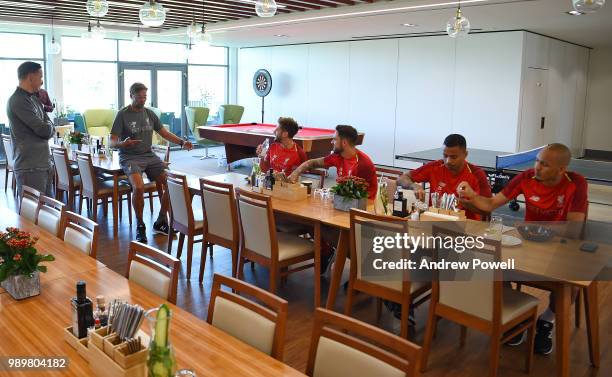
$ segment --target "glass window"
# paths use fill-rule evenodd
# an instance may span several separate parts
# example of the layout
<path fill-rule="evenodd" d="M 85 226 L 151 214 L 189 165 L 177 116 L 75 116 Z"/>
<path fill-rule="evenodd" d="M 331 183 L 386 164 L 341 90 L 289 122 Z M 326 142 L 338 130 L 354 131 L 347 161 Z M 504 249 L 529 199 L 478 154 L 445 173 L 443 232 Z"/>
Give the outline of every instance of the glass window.
<path fill-rule="evenodd" d="M 18 66 L 26 60 L 0 60 L 0 81 L 3 85 L 0 85 L 0 124 L 5 124 L 8 128 L 8 121 L 6 112 L 6 108 L 9 98 L 14 92 L 19 83 L 18 81 L 17 72 Z M 44 61 L 35 61 L 40 64 L 44 66 Z M 44 88 L 47 85 L 43 85 Z"/>
<path fill-rule="evenodd" d="M 223 47 L 216 47 L 212 46 L 206 47 L 194 46 L 189 58 L 189 64 L 208 64 L 223 65 L 227 65 L 227 48 Z"/>
<path fill-rule="evenodd" d="M 209 123 L 218 124 L 218 110 L 220 105 L 226 103 L 227 99 L 227 67 L 195 66 L 188 66 L 188 98 L 191 105 L 204 106 L 208 107 L 210 111 Z"/>
<path fill-rule="evenodd" d="M 0 57 L 9 58 L 19 58 L 40 59 L 44 59 L 43 39 L 43 35 L 33 34 L 0 33 L 0 45 L 2 48 L 0 52 Z"/>
<path fill-rule="evenodd" d="M 129 41 L 119 41 L 119 60 L 129 62 L 147 62 L 170 63 L 185 63 L 185 46 L 181 44 L 163 43 L 154 42 L 136 43 Z"/>
<path fill-rule="evenodd" d="M 63 83 L 64 103 L 67 109 L 83 113 L 86 109 L 97 108 L 117 108 L 117 65 L 113 63 L 81 62 L 69 62 L 65 61 L 62 63 L 63 77 Z"/>
<path fill-rule="evenodd" d="M 62 58 L 69 60 L 89 60 L 112 61 L 117 61 L 116 40 L 107 39 L 99 40 L 85 39 L 78 37 L 61 37 L 62 51 Z"/>

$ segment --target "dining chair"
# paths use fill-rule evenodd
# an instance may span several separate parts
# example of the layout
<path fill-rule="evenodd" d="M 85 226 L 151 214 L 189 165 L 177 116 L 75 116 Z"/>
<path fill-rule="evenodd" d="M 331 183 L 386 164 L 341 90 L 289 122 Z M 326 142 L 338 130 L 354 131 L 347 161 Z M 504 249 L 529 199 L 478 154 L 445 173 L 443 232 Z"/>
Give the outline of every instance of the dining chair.
<path fill-rule="evenodd" d="M 204 216 L 201 210 L 194 210 L 192 207 L 192 197 L 190 194 L 186 176 L 175 172 L 167 172 L 167 187 L 169 198 L 170 208 L 170 219 L 169 228 L 176 230 L 179 234 L 177 253 L 177 257 L 179 260 L 182 254 L 182 249 L 185 237 L 187 237 L 187 278 L 190 278 L 192 264 L 193 244 L 203 242 L 204 238 L 196 239 L 197 236 L 203 236 L 204 230 Z M 167 252 L 171 254 L 174 235 L 171 230 L 168 235 L 168 245 Z M 201 258 L 206 259 L 207 245 L 205 242 L 202 247 Z"/>
<path fill-rule="evenodd" d="M 66 193 L 68 198 L 67 204 L 69 209 L 74 210 L 76 209 L 75 202 L 76 197 L 81 189 L 81 179 L 79 175 L 73 175 L 72 169 L 69 161 L 67 149 L 60 147 L 52 146 L 51 150 L 55 168 L 56 176 L 55 188 L 56 190 L 56 199 L 60 200 L 62 197 L 61 193 Z"/>
<path fill-rule="evenodd" d="M 95 259 L 97 255 L 98 240 L 99 234 L 99 227 L 97 223 L 90 219 L 71 211 L 66 211 L 65 218 L 65 223 L 63 231 L 63 241 L 71 245 Z"/>
<path fill-rule="evenodd" d="M 37 217 L 38 204 L 40 199 L 41 193 L 37 190 L 23 184 L 22 188 L 21 199 L 19 209 L 19 215 L 34 223 Z"/>
<path fill-rule="evenodd" d="M 129 247 L 128 262 L 126 277 L 130 280 L 142 286 L 148 290 L 176 305 L 178 278 L 180 267 L 180 260 L 153 247 L 132 240 Z"/>
<path fill-rule="evenodd" d="M 217 328 L 246 343 L 264 353 L 282 361 L 284 348 L 287 320 L 288 302 L 283 299 L 264 290 L 233 277 L 225 276 L 215 273 L 213 277 L 213 283 L 208 311 L 207 322 Z M 220 289 L 223 287 L 229 288 L 230 291 Z"/>
<path fill-rule="evenodd" d="M 315 248 L 314 244 L 308 240 L 291 233 L 279 232 L 276 229 L 272 206 L 271 197 L 266 195 L 255 193 L 238 187 L 236 194 L 238 205 L 238 215 L 240 223 L 241 237 L 240 253 L 238 267 L 238 277 L 242 279 L 244 264 L 247 260 L 257 263 L 270 269 L 269 280 L 269 289 L 270 293 L 276 293 L 279 278 L 283 278 L 288 275 L 314 266 Z M 303 264 L 291 270 L 290 267 L 306 261 L 311 261 L 313 263 Z"/>
<path fill-rule="evenodd" d="M 11 135 L 3 134 L 1 136 L 6 158 L 5 181 L 5 191 L 7 191 L 9 174 L 13 172 L 12 179 L 12 183 L 11 185 L 14 196 L 16 193 L 16 181 L 14 173 L 14 158 L 13 151 Z"/>
<path fill-rule="evenodd" d="M 91 208 L 90 217 L 95 220 L 97 216 L 98 201 L 102 201 L 106 208 L 109 198 L 111 201 L 113 196 L 114 182 L 100 179 L 96 176 L 90 153 L 81 152 L 77 151 L 77 163 L 79 168 L 82 186 L 81 191 L 81 199 L 78 212 L 81 213 L 83 199 L 88 198 L 88 209 Z M 123 199 L 127 201 L 129 216 L 129 223 L 132 224 L 131 187 L 127 184 L 119 181 L 118 185 L 119 203 L 115 204 L 119 206 L 119 217 L 122 218 L 122 205 Z"/>
<path fill-rule="evenodd" d="M 376 169 L 376 175 L 379 180 L 382 176 L 389 179 L 396 180 L 404 173 L 402 170 L 398 169 L 382 167 L 377 166 Z"/>
<path fill-rule="evenodd" d="M 349 215 L 350 221 L 350 268 L 346 302 L 345 307 L 345 316 L 351 314 L 355 294 L 359 292 L 373 296 L 377 298 L 377 318 L 380 319 L 382 308 L 382 300 L 387 300 L 401 305 L 400 336 L 407 338 L 409 326 L 409 309 L 417 307 L 429 299 L 431 287 L 431 283 L 416 279 L 412 281 L 408 270 L 393 278 L 376 280 L 370 277 L 363 269 L 362 262 L 367 256 L 363 243 L 372 242 L 367 235 L 388 236 L 393 237 L 397 234 L 408 233 L 408 223 L 405 219 L 389 216 L 378 215 L 352 208 Z"/>
<path fill-rule="evenodd" d="M 65 217 L 66 207 L 64 203 L 41 194 L 36 211 L 36 220 L 35 224 L 53 234 L 57 237 L 61 238 Z"/>
<path fill-rule="evenodd" d="M 484 333 L 490 337 L 489 356 L 489 376 L 493 377 L 497 375 L 501 345 L 526 330 L 528 331 L 526 350 L 525 370 L 529 374 L 533 361 L 533 351 L 537 313 L 538 299 L 528 294 L 504 286 L 502 269 L 488 270 L 480 269 L 478 270 L 434 270 L 433 275 L 432 293 L 429 311 L 429 315 L 424 339 L 421 372 L 425 372 L 437 322 L 440 317 L 461 325 L 460 344 L 464 346 L 468 327 Z M 433 252 L 433 261 L 466 261 L 470 264 L 473 259 L 489 262 L 501 262 L 501 242 L 484 238 L 482 248 L 466 250 L 461 253 L 452 250 L 445 250 L 439 245 Z M 432 225 L 433 237 L 457 239 L 466 235 L 442 226 Z"/>
<path fill-rule="evenodd" d="M 151 180 L 147 177 L 144 181 L 144 198 L 149 200 L 150 211 L 153 212 L 153 197 L 159 197 L 160 193 L 156 182 Z M 156 144 L 151 147 L 152 152 L 156 154 L 165 164 L 167 166 L 169 165 L 170 151 L 169 146 Z"/>
<path fill-rule="evenodd" d="M 239 244 L 240 238 L 237 212 L 234 188 L 232 184 L 213 181 L 205 178 L 200 178 L 200 196 L 202 201 L 203 225 L 203 238 L 206 244 L 217 245 L 230 249 L 232 258 L 232 276 L 236 277 L 237 273 Z M 202 283 L 206 258 L 201 258 L 199 281 Z"/>
<path fill-rule="evenodd" d="M 363 377 L 369 376 L 386 377 L 413 377 L 419 375 L 419 366 L 421 355 L 421 347 L 405 339 L 383 330 L 350 317 L 322 308 L 315 308 L 314 322 L 306 370 L 307 375 L 313 377 L 333 377 L 340 376 Z"/>

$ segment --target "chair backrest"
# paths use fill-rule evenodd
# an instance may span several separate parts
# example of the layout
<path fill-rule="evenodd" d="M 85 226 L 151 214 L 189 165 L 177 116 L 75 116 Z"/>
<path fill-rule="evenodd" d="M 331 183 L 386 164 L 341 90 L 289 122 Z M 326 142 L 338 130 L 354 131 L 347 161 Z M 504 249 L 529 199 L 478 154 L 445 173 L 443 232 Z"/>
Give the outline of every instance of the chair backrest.
<path fill-rule="evenodd" d="M 384 177 L 385 177 L 392 180 L 397 180 L 404 172 L 398 169 L 389 168 L 381 167 L 376 167 L 376 174 L 377 178 Z"/>
<path fill-rule="evenodd" d="M 245 249 L 249 250 L 267 258 L 274 260 L 278 260 L 278 243 L 275 230 L 276 228 L 272 208 L 271 197 L 238 188 L 236 191 L 238 213 L 240 222 L 241 238 Z"/>
<path fill-rule="evenodd" d="M 74 188 L 74 180 L 72 175 L 67 151 L 64 148 L 52 146 L 51 149 L 55 168 L 58 181 L 57 184 L 59 188 L 70 188 L 70 189 Z"/>
<path fill-rule="evenodd" d="M 51 233 L 60 238 L 62 233 L 65 216 L 65 204 L 57 200 L 41 195 L 39 201 L 36 213 L 36 224 Z"/>
<path fill-rule="evenodd" d="M 202 201 L 202 207 L 204 215 L 204 231 L 205 237 L 213 236 L 221 238 L 230 242 L 238 241 L 239 236 L 237 211 L 233 185 L 229 183 L 222 183 L 200 178 L 200 189 Z M 213 219 L 213 221 L 208 221 L 208 219 Z"/>
<path fill-rule="evenodd" d="M 89 196 L 94 196 L 97 192 L 97 180 L 90 153 L 76 151 L 77 160 L 77 164 L 79 169 L 81 180 L 83 193 Z"/>
<path fill-rule="evenodd" d="M 11 171 L 13 168 L 13 164 L 14 160 L 13 149 L 12 140 L 10 135 L 2 134 L 1 136 L 4 149 L 6 157 L 7 165 L 7 169 L 8 167 Z"/>
<path fill-rule="evenodd" d="M 193 210 L 191 206 L 191 194 L 190 196 L 186 176 L 175 172 L 167 172 L 167 187 L 170 204 L 170 213 L 173 224 L 178 224 L 188 229 L 194 229 L 194 219 Z"/>
<path fill-rule="evenodd" d="M 322 308 L 317 308 L 315 312 L 313 329 L 306 371 L 307 376 L 322 377 L 347 376 L 357 377 L 376 376 L 395 377 L 418 376 L 418 369 L 421 356 L 421 347 L 391 333 L 347 316 Z"/>
<path fill-rule="evenodd" d="M 65 224 L 63 232 L 63 241 L 75 247 L 95 259 L 97 254 L 98 232 L 98 224 L 92 220 L 70 211 L 66 211 Z"/>
<path fill-rule="evenodd" d="M 197 141 L 201 139 L 198 132 L 196 128 L 200 126 L 205 126 L 207 122 L 210 110 L 205 107 L 197 107 L 185 106 L 185 112 L 186 118 L 189 129 Z"/>
<path fill-rule="evenodd" d="M 149 109 L 154 112 L 157 117 L 160 118 L 162 113 L 161 109 L 154 107 L 146 107 Z"/>
<path fill-rule="evenodd" d="M 323 169 L 311 169 L 302 174 L 299 181 L 308 180 L 313 181 L 312 189 L 317 188 L 324 188 L 326 175 L 327 175 L 327 171 Z"/>
<path fill-rule="evenodd" d="M 240 123 L 242 116 L 244 112 L 244 107 L 239 105 L 234 105 L 226 104 L 220 106 L 219 111 L 220 118 L 223 124 L 236 124 Z"/>
<path fill-rule="evenodd" d="M 152 145 L 151 150 L 163 161 L 167 163 L 169 162 L 170 156 L 170 147 L 167 145 L 163 145 L 156 144 Z"/>
<path fill-rule="evenodd" d="M 83 115 L 79 113 L 75 113 L 74 118 L 74 131 L 78 131 L 82 133 L 86 133 L 86 129 L 85 122 Z"/>
<path fill-rule="evenodd" d="M 148 290 L 176 305 L 178 277 L 180 266 L 180 261 L 171 255 L 144 244 L 135 241 L 131 241 L 128 256 L 128 266 L 126 276 L 128 279 L 144 287 Z"/>
<path fill-rule="evenodd" d="M 36 222 L 37 215 L 38 205 L 40 199 L 41 193 L 37 190 L 23 184 L 22 188 L 20 206 L 19 213 L 21 216 L 34 223 Z"/>
<path fill-rule="evenodd" d="M 451 309 L 468 315 L 474 318 L 495 323 L 501 323 L 503 277 L 501 269 L 491 270 L 469 268 L 471 269 L 434 271 L 432 287 L 432 301 Z M 471 264 L 473 260 L 478 259 L 484 262 L 499 262 L 501 258 L 501 242 L 484 238 L 482 247 L 467 249 L 460 253 L 437 244 L 433 254 L 433 261 L 439 261 L 443 259 L 448 262 L 467 262 Z M 440 224 L 432 225 L 433 236 L 442 238 L 451 237 L 456 240 L 460 238 L 465 238 L 466 234 L 454 231 Z"/>
<path fill-rule="evenodd" d="M 85 123 L 85 127 L 89 135 L 96 136 L 106 137 L 110 133 L 117 111 L 113 109 L 87 109 L 83 114 L 84 119 Z"/>
<path fill-rule="evenodd" d="M 215 273 L 213 279 L 213 284 L 208 311 L 207 322 L 216 327 L 267 354 L 279 360 L 283 361 L 283 355 L 287 317 L 288 303 L 283 299 L 264 290 L 235 278 L 220 275 Z M 231 289 L 231 291 L 220 290 L 222 285 Z M 258 301 L 246 299 L 244 295 L 251 297 Z"/>

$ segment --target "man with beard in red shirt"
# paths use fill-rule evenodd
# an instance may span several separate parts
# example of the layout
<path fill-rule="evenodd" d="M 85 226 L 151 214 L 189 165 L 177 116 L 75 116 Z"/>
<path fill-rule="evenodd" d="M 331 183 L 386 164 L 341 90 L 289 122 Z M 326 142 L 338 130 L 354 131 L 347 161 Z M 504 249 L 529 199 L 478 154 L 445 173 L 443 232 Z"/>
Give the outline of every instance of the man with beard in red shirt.
<path fill-rule="evenodd" d="M 576 173 L 567 171 L 568 166 L 571 160 L 571 152 L 567 146 L 559 143 L 553 143 L 542 149 L 537 156 L 534 167 L 525 171 L 514 177 L 504 189 L 491 198 L 486 198 L 477 194 L 471 187 L 468 182 L 460 182 L 458 189 L 461 202 L 470 204 L 484 211 L 492 211 L 515 198 L 520 194 L 524 194 L 526 207 L 525 221 L 548 221 L 552 222 L 567 221 L 572 225 L 580 225 L 585 221 L 587 209 L 587 183 L 584 177 Z M 552 351 L 552 332 L 554 325 L 554 295 L 550 294 L 549 308 L 538 318 L 534 352 L 546 355 Z M 519 334 L 508 342 L 509 346 L 521 344 L 524 339 L 524 334 Z M 576 227 L 567 229 L 572 233 L 576 233 Z"/>
<path fill-rule="evenodd" d="M 265 172 L 271 169 L 278 173 L 283 173 L 288 176 L 299 166 L 307 160 L 306 154 L 300 146 L 294 142 L 293 137 L 297 134 L 299 127 L 296 121 L 289 117 L 280 117 L 278 120 L 278 126 L 274 129 L 275 140 L 269 147 L 264 158 L 261 160 L 260 165 L 262 171 Z M 262 144 L 257 147 L 256 153 L 260 155 L 262 151 Z"/>
<path fill-rule="evenodd" d="M 468 155 L 467 144 L 465 137 L 459 134 L 451 134 L 446 137 L 444 141 L 443 159 L 430 162 L 414 170 L 404 173 L 398 180 L 398 184 L 405 188 L 413 189 L 418 199 L 424 200 L 425 194 L 422 186 L 416 182 L 428 182 L 430 185 L 430 193 L 438 193 L 440 198 L 444 193 L 449 194 L 456 194 L 458 185 L 463 181 L 468 182 L 471 186 L 475 188 L 476 193 L 485 197 L 491 197 L 491 190 L 486 176 L 483 170 L 477 166 L 470 163 L 467 160 Z M 465 209 L 467 219 L 481 220 L 482 212 L 470 205 L 460 206 L 460 209 Z"/>

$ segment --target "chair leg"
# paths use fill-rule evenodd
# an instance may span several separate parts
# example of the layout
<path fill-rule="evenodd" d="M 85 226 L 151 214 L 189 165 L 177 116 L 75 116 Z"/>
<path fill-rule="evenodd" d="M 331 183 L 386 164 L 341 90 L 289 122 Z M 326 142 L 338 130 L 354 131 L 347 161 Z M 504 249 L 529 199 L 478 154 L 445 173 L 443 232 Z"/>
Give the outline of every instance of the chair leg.
<path fill-rule="evenodd" d="M 527 331 L 527 335 L 526 366 L 525 364 L 526 373 L 530 373 L 532 368 L 533 363 L 533 359 L 535 338 L 535 329 L 537 318 L 537 311 L 535 311 L 533 316 L 531 320 L 532 320 L 532 326 L 529 327 Z"/>
<path fill-rule="evenodd" d="M 98 203 L 98 199 L 96 198 L 94 199 L 92 199 L 92 218 L 94 221 L 97 220 L 97 215 Z"/>
<path fill-rule="evenodd" d="M 188 281 L 190 278 L 192 262 L 192 258 L 194 242 L 194 236 L 192 235 L 188 235 L 187 244 L 187 272 L 186 272 Z"/>
<path fill-rule="evenodd" d="M 12 179 L 12 187 L 13 195 L 16 196 L 17 196 L 16 185 L 16 179 L 14 171 L 13 170 Z"/>
<path fill-rule="evenodd" d="M 151 213 L 153 213 L 153 194 L 151 193 L 149 193 L 149 204 Z"/>
<path fill-rule="evenodd" d="M 167 250 L 168 255 L 169 254 L 172 255 L 172 247 L 174 235 L 174 233 L 172 228 L 171 225 L 168 233 Z"/>
<path fill-rule="evenodd" d="M 400 334 L 402 338 L 406 339 L 408 338 L 409 318 L 409 303 L 404 303 L 402 304 L 401 313 Z"/>
<path fill-rule="evenodd" d="M 421 373 L 425 372 L 427 365 L 429 355 L 431 348 L 432 341 L 434 336 L 434 331 L 436 324 L 437 319 L 434 313 L 435 304 L 430 303 L 429 315 L 428 320 L 426 324 L 426 328 L 423 342 L 421 359 L 420 368 Z"/>
<path fill-rule="evenodd" d="M 127 200 L 128 212 L 129 220 L 129 224 L 132 225 L 132 211 L 131 198 L 131 194 L 129 193 L 126 194 Z"/>
<path fill-rule="evenodd" d="M 81 214 L 82 212 L 82 207 L 84 198 L 85 199 L 82 195 L 81 193 L 79 200 L 79 204 L 78 213 Z"/>
<path fill-rule="evenodd" d="M 580 328 L 581 320 L 581 307 L 582 289 L 579 289 L 574 303 L 575 309 L 575 326 L 576 328 Z"/>
<path fill-rule="evenodd" d="M 108 217 L 108 197 L 106 197 L 104 198 L 103 211 L 104 217 Z"/>
<path fill-rule="evenodd" d="M 244 279 L 244 264 L 246 263 L 246 259 L 240 256 L 238 264 L 238 268 L 237 275 L 238 279 Z"/>
<path fill-rule="evenodd" d="M 119 220 L 123 219 L 122 218 L 123 208 L 123 204 L 122 195 L 119 195 L 118 210 L 119 216 Z"/>
<path fill-rule="evenodd" d="M 382 310 L 383 302 L 382 298 L 378 297 L 376 299 L 376 318 L 379 322 L 382 314 Z"/>
<path fill-rule="evenodd" d="M 500 340 L 502 335 L 498 332 L 494 331 L 491 336 L 490 343 L 490 349 L 489 372 L 489 377 L 496 377 L 498 368 L 500 352 L 501 344 Z"/>
<path fill-rule="evenodd" d="M 71 209 L 69 210 L 74 210 L 75 208 L 75 191 L 69 191 L 68 194 L 68 207 Z"/>
<path fill-rule="evenodd" d="M 182 254 L 182 250 L 184 242 L 185 236 L 183 233 L 179 233 L 178 243 L 177 248 L 177 259 L 180 259 Z"/>
<path fill-rule="evenodd" d="M 206 256 L 208 248 L 206 246 L 206 242 L 207 241 L 203 240 L 202 245 L 203 245 L 200 263 L 199 282 L 202 283 L 203 279 L 206 261 Z"/>
<path fill-rule="evenodd" d="M 350 315 L 352 308 L 354 296 L 353 279 L 349 278 L 348 287 L 346 294 L 345 310 L 344 314 L 348 316 L 350 316 Z"/>
<path fill-rule="evenodd" d="M 238 249 L 237 247 L 233 247 L 231 250 L 232 256 L 232 277 L 237 277 L 238 261 Z"/>
<path fill-rule="evenodd" d="M 5 171 L 5 193 L 7 190 L 8 184 L 9 172 L 8 166 Z"/>
<path fill-rule="evenodd" d="M 209 244 L 209 246 L 210 258 L 213 259 L 213 244 Z"/>
<path fill-rule="evenodd" d="M 467 333 L 467 327 L 462 325 L 460 327 L 460 346 L 462 349 L 465 345 Z"/>
<path fill-rule="evenodd" d="M 269 292 L 273 294 L 276 294 L 278 282 L 279 269 L 276 265 L 272 265 L 271 267 L 270 265 L 269 286 Z"/>

